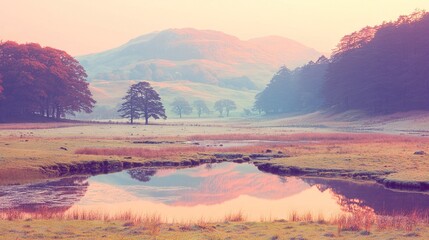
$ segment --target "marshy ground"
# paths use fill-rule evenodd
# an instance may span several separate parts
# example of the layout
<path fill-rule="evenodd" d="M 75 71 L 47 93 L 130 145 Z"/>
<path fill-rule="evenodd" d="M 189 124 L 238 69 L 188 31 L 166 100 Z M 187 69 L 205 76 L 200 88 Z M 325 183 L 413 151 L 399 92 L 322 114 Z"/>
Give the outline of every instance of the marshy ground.
<path fill-rule="evenodd" d="M 276 120 L 256 122 L 241 120 L 225 121 L 205 120 L 173 121 L 155 125 L 98 124 L 80 123 L 0 124 L 0 184 L 18 184 L 57 178 L 64 174 L 51 166 L 68 167 L 89 162 L 120 162 L 137 163 L 176 162 L 180 165 L 189 160 L 213 159 L 224 160 L 224 156 L 218 153 L 244 154 L 227 160 L 243 159 L 251 154 L 280 154 L 280 157 L 258 160 L 260 164 L 269 163 L 268 170 L 286 173 L 291 169 L 299 169 L 300 173 L 333 178 L 345 178 L 355 181 L 378 181 L 390 186 L 400 183 L 404 186 L 424 185 L 429 183 L 429 156 L 424 153 L 429 151 L 429 139 L 425 125 L 418 119 L 395 118 L 381 121 L 372 119 L 358 122 L 336 121 L 330 119 L 314 123 L 311 115 L 297 120 Z M 111 239 L 294 239 L 348 239 L 352 238 L 361 239 L 428 239 L 428 224 L 424 220 L 411 229 L 404 227 L 382 227 L 378 224 L 372 224 L 369 236 L 364 227 L 350 231 L 335 223 L 319 223 L 315 221 L 297 221 L 263 222 L 229 221 L 217 223 L 199 223 L 175 224 L 159 223 L 156 229 L 124 220 L 91 220 L 13 219 L 0 221 L 0 236 L 10 239 L 53 239 L 57 238 L 90 239 L 106 238 Z"/>

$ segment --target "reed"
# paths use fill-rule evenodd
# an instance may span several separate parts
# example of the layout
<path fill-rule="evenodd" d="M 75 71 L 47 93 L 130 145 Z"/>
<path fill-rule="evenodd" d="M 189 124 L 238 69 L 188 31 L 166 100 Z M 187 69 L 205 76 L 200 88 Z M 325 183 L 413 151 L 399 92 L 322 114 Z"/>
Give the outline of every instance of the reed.
<path fill-rule="evenodd" d="M 246 220 L 246 219 L 242 211 L 241 210 L 235 213 L 230 213 L 226 215 L 225 214 L 224 221 L 225 222 L 242 222 Z"/>
<path fill-rule="evenodd" d="M 328 224 L 337 226 L 337 233 L 339 237 L 343 231 L 365 231 L 369 233 L 374 227 L 378 230 L 394 230 L 413 231 L 418 225 L 429 225 L 429 212 L 416 211 L 406 214 L 396 214 L 391 216 L 383 215 L 377 215 L 371 211 L 363 211 L 352 213 L 341 214 L 326 220 L 322 213 L 315 216 L 311 213 L 298 214 L 295 210 L 289 213 L 288 222 L 307 222 L 311 223 L 315 221 L 319 224 Z M 42 208 L 37 211 L 27 212 L 17 209 L 8 209 L 0 211 L 0 220 L 6 220 L 10 221 L 30 219 L 51 220 L 73 220 L 96 221 L 121 221 L 130 226 L 141 225 L 145 227 L 151 235 L 156 235 L 160 233 L 163 224 L 168 222 L 163 220 L 159 214 L 136 214 L 131 211 L 110 215 L 100 211 L 77 209 L 66 211 L 49 212 L 49 209 Z M 240 211 L 228 214 L 222 219 L 211 221 L 207 221 L 203 218 L 193 221 L 189 221 L 178 223 L 179 229 L 183 231 L 188 231 L 196 229 L 207 230 L 211 231 L 213 227 L 209 224 L 219 222 L 243 222 L 248 221 L 241 209 Z M 261 218 L 260 222 L 278 222 L 283 220 Z"/>

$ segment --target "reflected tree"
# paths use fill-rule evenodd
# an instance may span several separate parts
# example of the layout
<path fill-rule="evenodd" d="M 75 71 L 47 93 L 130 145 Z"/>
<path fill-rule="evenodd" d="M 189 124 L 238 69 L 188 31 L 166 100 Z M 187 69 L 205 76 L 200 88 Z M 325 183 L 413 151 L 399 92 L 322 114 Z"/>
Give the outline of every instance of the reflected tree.
<path fill-rule="evenodd" d="M 157 171 L 156 169 L 149 168 L 141 168 L 137 169 L 132 169 L 127 171 L 128 173 L 131 177 L 132 178 L 142 182 L 146 182 L 150 181 L 151 177 L 155 175 Z"/>

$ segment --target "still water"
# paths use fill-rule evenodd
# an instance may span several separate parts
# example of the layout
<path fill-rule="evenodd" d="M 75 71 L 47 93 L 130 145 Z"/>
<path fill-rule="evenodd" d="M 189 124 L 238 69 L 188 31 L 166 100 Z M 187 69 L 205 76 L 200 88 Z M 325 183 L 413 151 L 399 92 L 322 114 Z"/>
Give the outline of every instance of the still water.
<path fill-rule="evenodd" d="M 27 212 L 37 211 L 42 208 L 54 212 L 67 212 L 84 210 L 101 212 L 113 215 L 130 211 L 136 214 L 159 214 L 166 221 L 211 220 L 221 220 L 228 214 L 240 212 L 249 220 L 262 220 L 287 219 L 292 212 L 300 214 L 312 213 L 314 217 L 322 215 L 326 218 L 368 207 L 379 214 L 407 213 L 416 210 L 429 210 L 429 194 L 396 192 L 375 184 L 361 184 L 348 181 L 279 176 L 259 171 L 253 164 L 223 163 L 201 165 L 197 167 L 180 169 L 165 169 L 139 168 L 105 175 L 72 177 L 46 183 L 12 186 L 0 186 L 0 210 L 17 209 Z"/>

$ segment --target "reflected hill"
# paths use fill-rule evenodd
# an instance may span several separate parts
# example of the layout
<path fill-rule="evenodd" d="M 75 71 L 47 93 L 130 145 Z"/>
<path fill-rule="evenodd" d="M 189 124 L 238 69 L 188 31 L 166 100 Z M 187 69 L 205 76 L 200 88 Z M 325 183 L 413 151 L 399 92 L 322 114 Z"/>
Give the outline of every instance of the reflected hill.
<path fill-rule="evenodd" d="M 303 180 L 312 186 L 316 185 L 322 192 L 328 189 L 337 195 L 338 201 L 345 211 L 352 211 L 357 208 L 362 207 L 368 207 L 374 209 L 376 214 L 384 214 L 388 215 L 399 214 L 408 214 L 417 211 L 429 211 L 429 195 L 424 193 L 402 192 L 390 190 L 385 188 L 381 185 L 377 184 L 363 183 L 358 183 L 349 181 L 318 178 L 303 178 Z"/>

